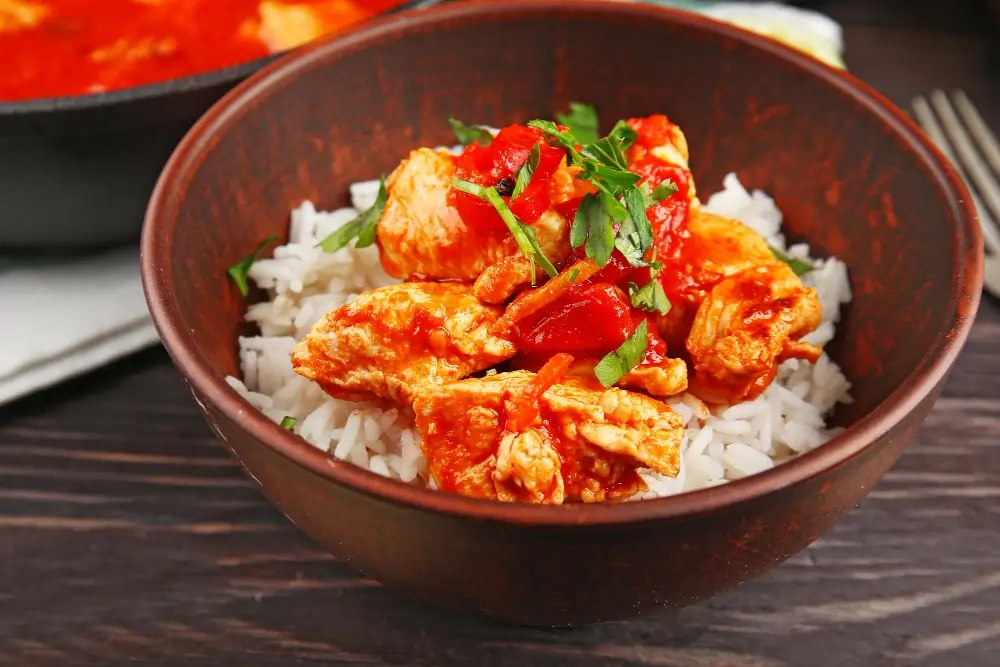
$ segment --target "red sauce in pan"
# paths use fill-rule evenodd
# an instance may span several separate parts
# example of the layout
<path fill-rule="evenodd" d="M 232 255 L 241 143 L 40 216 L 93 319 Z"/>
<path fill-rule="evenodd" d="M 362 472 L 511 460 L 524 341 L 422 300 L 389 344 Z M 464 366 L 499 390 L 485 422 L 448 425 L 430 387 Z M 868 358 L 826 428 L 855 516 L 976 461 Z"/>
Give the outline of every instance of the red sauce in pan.
<path fill-rule="evenodd" d="M 88 94 L 166 81 L 246 62 L 290 47 L 289 42 L 304 35 L 329 34 L 402 4 L 404 0 L 290 0 L 286 2 L 263 2 L 259 0 L 0 0 L 0 102 Z M 264 14 L 271 16 L 265 26 Z"/>

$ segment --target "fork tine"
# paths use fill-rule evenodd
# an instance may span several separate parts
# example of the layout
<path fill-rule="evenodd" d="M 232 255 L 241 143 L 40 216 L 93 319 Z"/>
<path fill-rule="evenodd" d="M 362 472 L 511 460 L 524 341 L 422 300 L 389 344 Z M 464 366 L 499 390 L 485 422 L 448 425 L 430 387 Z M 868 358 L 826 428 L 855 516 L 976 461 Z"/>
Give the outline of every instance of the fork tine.
<path fill-rule="evenodd" d="M 961 162 L 957 160 L 949 142 L 924 96 L 918 96 L 913 101 L 912 106 L 918 122 L 931 139 L 950 160 L 964 180 L 971 186 L 971 182 Z M 978 212 L 983 233 L 985 244 L 993 254 L 1000 255 L 1000 236 L 995 229 L 995 224 L 988 211 L 974 189 L 969 188 L 974 205 Z"/>
<path fill-rule="evenodd" d="M 996 257 L 987 257 L 984 266 L 984 286 L 996 296 L 1000 297 L 1000 258 Z"/>
<path fill-rule="evenodd" d="M 976 108 L 962 90 L 953 91 L 954 103 L 971 134 L 978 144 L 986 160 L 996 174 L 1000 176 L 1000 143 L 993 132 L 985 122 Z"/>
<path fill-rule="evenodd" d="M 971 177 L 971 182 L 975 187 L 992 214 L 992 219 L 981 216 L 981 226 L 988 246 L 994 254 L 1000 253 L 1000 233 L 994 221 L 1000 218 L 1000 186 L 989 172 L 988 168 L 973 146 L 970 136 L 963 127 L 946 95 L 939 89 L 931 93 L 930 100 L 959 159 Z"/>

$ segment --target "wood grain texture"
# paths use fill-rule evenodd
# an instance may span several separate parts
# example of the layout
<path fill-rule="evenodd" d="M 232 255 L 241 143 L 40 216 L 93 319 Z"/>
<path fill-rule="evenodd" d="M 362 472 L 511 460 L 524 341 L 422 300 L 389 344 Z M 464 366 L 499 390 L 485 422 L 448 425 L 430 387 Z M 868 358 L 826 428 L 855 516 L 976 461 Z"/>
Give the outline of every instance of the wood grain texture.
<path fill-rule="evenodd" d="M 711 667 L 955 665 L 981 667 L 995 666 L 1000 645 L 1000 314 L 1000 303 L 987 298 L 965 350 L 937 407 L 899 464 L 862 505 L 808 550 L 757 580 L 700 606 L 623 623 L 566 631 L 518 630 L 451 616 L 395 596 L 322 553 L 264 501 L 216 443 L 182 382 L 161 350 L 146 352 L 88 377 L 0 410 L 0 666 L 12 665 L 199 664 L 270 665 L 317 664 L 400 665 L 649 665 Z M 865 0 L 815 3 L 845 24 L 851 69 L 901 104 L 935 86 L 964 87 L 994 126 L 1000 130 L 1000 85 L 990 27 L 972 16 L 968 21 L 898 27 Z"/>

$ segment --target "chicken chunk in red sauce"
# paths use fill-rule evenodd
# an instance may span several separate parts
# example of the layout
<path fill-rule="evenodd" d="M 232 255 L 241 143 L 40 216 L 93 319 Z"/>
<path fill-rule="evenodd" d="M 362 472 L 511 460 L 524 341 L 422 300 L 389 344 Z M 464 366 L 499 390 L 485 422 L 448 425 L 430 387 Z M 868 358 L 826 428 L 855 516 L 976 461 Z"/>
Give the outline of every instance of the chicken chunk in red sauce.
<path fill-rule="evenodd" d="M 681 420 L 669 407 L 651 398 L 614 388 L 606 389 L 594 381 L 575 376 L 547 385 L 543 376 L 522 370 L 475 379 L 468 379 L 427 390 L 414 403 L 418 427 L 424 435 L 422 446 L 438 489 L 465 495 L 511 502 L 558 504 L 571 501 L 600 502 L 626 499 L 647 488 L 638 471 L 644 467 L 672 477 L 679 471 L 679 448 L 685 431 Z"/>

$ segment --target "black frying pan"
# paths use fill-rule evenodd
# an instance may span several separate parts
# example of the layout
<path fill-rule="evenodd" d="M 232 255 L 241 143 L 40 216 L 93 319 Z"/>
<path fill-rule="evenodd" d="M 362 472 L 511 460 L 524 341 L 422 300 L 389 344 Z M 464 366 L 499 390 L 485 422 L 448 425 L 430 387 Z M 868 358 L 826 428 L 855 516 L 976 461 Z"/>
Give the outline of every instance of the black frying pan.
<path fill-rule="evenodd" d="M 0 250 L 21 249 L 91 249 L 138 240 L 145 206 L 160 171 L 182 136 L 209 107 L 238 82 L 276 58 L 272 56 L 229 68 L 151 85 L 91 95 L 0 104 Z M 390 11 L 394 12 L 434 4 L 443 0 L 414 0 Z"/>

